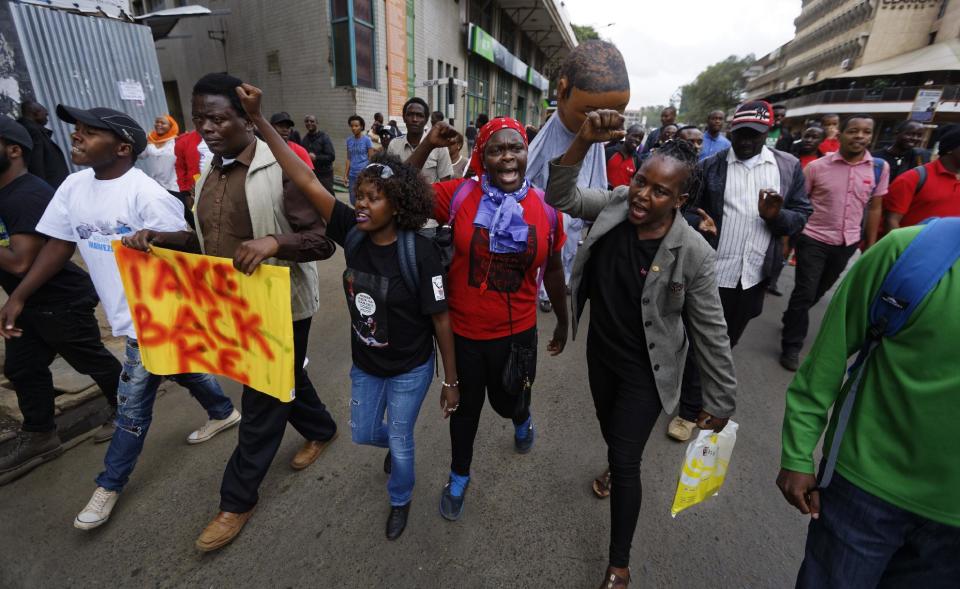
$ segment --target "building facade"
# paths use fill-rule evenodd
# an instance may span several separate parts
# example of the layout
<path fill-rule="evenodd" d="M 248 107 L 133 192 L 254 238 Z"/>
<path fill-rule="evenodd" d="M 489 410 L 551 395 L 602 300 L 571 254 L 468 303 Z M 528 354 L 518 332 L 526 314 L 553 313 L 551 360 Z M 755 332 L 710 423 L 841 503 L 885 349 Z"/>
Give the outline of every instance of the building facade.
<path fill-rule="evenodd" d="M 747 95 L 751 98 L 765 98 L 787 106 L 787 121 L 796 124 L 827 113 L 847 114 L 868 112 L 881 122 L 876 142 L 884 144 L 892 140 L 892 129 L 898 122 L 911 117 L 933 123 L 960 122 L 960 108 L 955 104 L 960 95 L 960 2 L 948 0 L 803 0 L 801 13 L 795 21 L 795 35 L 792 40 L 759 59 L 747 72 Z M 936 110 L 930 117 L 915 112 L 914 102 L 928 95 L 935 96 L 939 92 Z"/>
<path fill-rule="evenodd" d="M 205 73 L 223 70 L 263 88 L 265 113 L 288 111 L 301 128 L 304 115 L 315 114 L 321 127 L 330 134 L 340 152 L 348 134 L 347 118 L 356 112 L 370 124 L 376 111 L 402 125 L 401 105 L 412 95 L 426 99 L 432 110 L 441 110 L 461 132 L 478 114 L 507 115 L 539 125 L 548 88 L 548 75 L 577 42 L 558 0 L 270 0 L 200 0 L 213 13 L 208 17 L 181 20 L 156 46 L 164 85 L 172 113 L 188 122 L 192 84 Z M 157 0 L 142 8 L 154 11 L 173 8 L 177 2 Z M 130 10 L 140 9 L 135 1 Z"/>

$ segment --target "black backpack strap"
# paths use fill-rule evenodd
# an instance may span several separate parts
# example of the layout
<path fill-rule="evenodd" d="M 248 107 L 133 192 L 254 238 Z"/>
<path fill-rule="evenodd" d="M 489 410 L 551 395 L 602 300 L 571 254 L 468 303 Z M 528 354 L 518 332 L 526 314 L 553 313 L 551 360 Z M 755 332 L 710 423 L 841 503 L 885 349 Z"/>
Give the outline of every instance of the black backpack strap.
<path fill-rule="evenodd" d="M 927 177 L 927 171 L 925 166 L 921 165 L 914 168 L 918 175 L 918 181 L 915 187 L 914 194 L 915 195 L 919 194 L 923 187 L 926 181 Z"/>
<path fill-rule="evenodd" d="M 343 246 L 344 248 L 345 257 L 353 257 L 356 253 L 365 236 L 364 232 L 361 231 L 354 225 L 348 232 L 344 240 Z"/>
<path fill-rule="evenodd" d="M 417 266 L 416 249 L 416 232 L 408 230 L 401 230 L 398 234 L 398 251 L 400 270 L 401 276 L 409 292 L 417 298 L 419 295 L 419 271 Z"/>

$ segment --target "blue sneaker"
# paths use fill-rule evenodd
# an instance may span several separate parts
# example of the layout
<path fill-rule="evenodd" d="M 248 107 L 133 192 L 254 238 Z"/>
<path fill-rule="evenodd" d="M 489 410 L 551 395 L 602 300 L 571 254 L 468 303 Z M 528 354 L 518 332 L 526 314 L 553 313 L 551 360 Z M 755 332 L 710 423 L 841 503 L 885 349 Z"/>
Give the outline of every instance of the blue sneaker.
<path fill-rule="evenodd" d="M 520 454 L 527 454 L 531 449 L 535 440 L 535 430 L 531 416 L 522 424 L 515 427 L 515 451 Z"/>
<path fill-rule="evenodd" d="M 458 475 L 451 471 L 449 481 L 445 486 L 442 494 L 439 509 L 441 516 L 448 521 L 457 521 L 461 518 L 464 507 L 464 500 L 465 492 L 469 484 L 470 477 Z"/>

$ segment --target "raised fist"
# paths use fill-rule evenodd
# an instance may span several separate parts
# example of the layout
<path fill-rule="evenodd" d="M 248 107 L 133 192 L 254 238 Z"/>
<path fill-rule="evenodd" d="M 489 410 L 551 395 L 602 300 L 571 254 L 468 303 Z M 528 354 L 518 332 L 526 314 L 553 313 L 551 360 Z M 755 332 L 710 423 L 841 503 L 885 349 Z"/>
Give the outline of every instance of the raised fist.
<path fill-rule="evenodd" d="M 581 127 L 578 134 L 582 139 L 591 143 L 604 142 L 622 139 L 625 135 L 625 131 L 623 128 L 625 119 L 622 114 L 614 110 L 598 110 L 589 113 Z"/>

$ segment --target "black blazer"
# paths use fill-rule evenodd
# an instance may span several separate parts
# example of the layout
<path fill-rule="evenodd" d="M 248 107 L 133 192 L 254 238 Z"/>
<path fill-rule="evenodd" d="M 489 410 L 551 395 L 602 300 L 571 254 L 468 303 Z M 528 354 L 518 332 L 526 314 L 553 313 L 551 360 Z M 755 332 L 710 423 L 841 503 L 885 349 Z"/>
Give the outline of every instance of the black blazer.
<path fill-rule="evenodd" d="M 766 223 L 773 236 L 764 260 L 763 277 L 767 278 L 772 275 L 775 264 L 782 264 L 782 245 L 779 237 L 796 235 L 801 232 L 813 210 L 806 191 L 804 176 L 798 159 L 793 155 L 774 149 L 772 152 L 779 168 L 780 180 L 779 192 L 784 199 L 784 203 L 779 215 Z M 699 217 L 691 212 L 696 207 L 702 208 L 715 222 L 718 233 L 717 237 L 705 236 L 715 249 L 718 244 L 719 236 L 723 229 L 724 192 L 726 183 L 729 148 L 716 153 L 698 163 L 698 182 L 689 199 L 686 216 L 689 222 L 696 227 L 699 223 Z"/>

